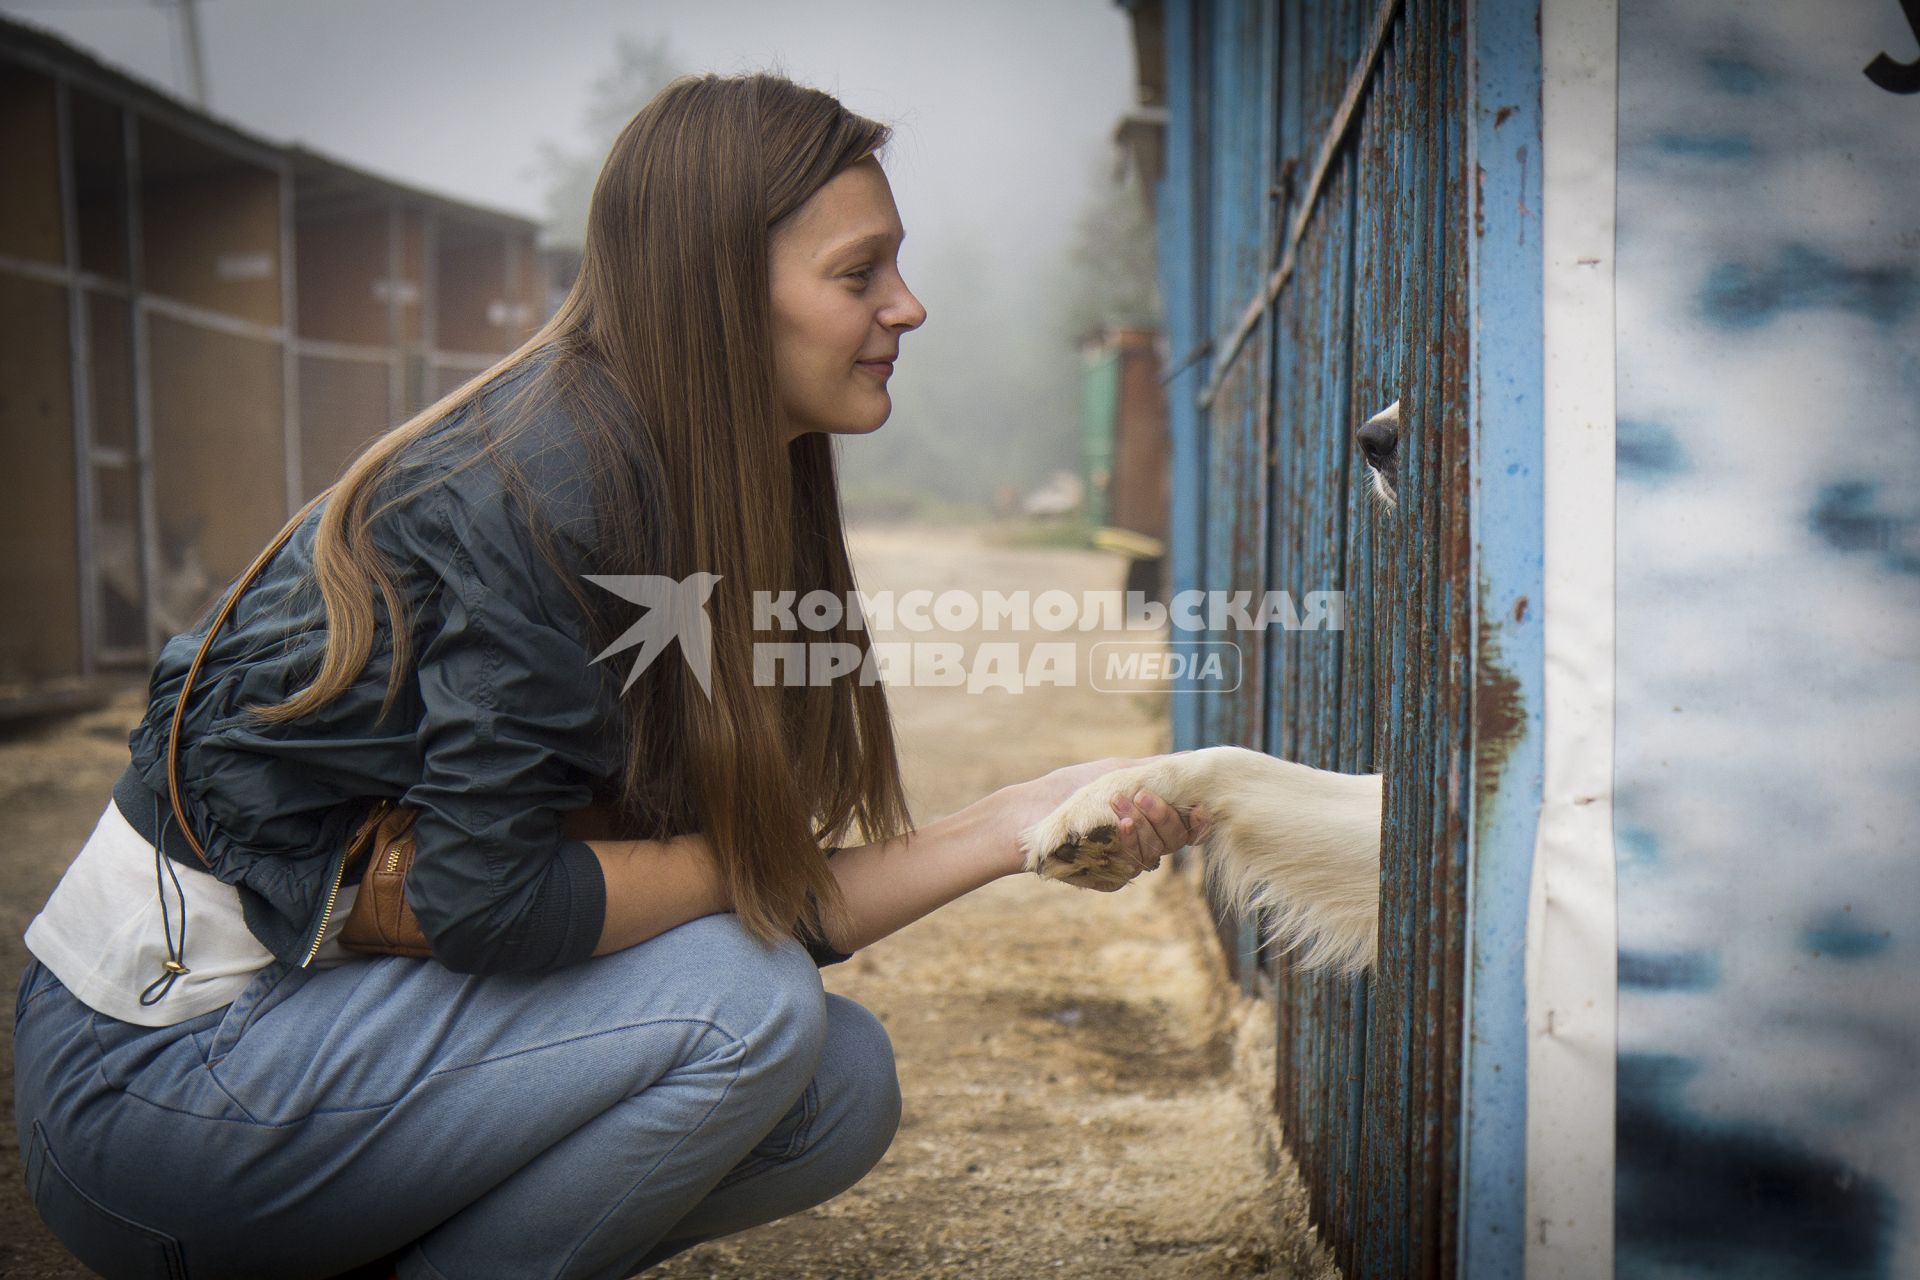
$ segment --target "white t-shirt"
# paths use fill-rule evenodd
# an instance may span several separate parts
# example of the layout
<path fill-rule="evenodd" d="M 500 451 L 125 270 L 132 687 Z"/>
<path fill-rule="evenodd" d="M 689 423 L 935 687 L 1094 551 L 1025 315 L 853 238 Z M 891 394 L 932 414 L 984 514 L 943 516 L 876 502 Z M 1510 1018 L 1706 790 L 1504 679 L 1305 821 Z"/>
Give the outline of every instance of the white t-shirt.
<path fill-rule="evenodd" d="M 110 799 L 91 835 L 24 936 L 27 947 L 78 999 L 100 1013 L 140 1026 L 170 1026 L 230 1003 L 274 957 L 246 927 L 238 890 L 200 869 L 166 858 L 179 883 L 178 892 L 166 866 L 156 866 L 156 852 Z M 357 957 L 339 945 L 337 935 L 357 894 L 357 885 L 344 885 L 311 966 L 322 969 Z M 185 915 L 183 962 L 187 968 L 154 1004 L 141 1005 L 140 995 L 164 975 L 168 952 L 162 893 L 177 947 L 182 937 L 182 899 Z"/>

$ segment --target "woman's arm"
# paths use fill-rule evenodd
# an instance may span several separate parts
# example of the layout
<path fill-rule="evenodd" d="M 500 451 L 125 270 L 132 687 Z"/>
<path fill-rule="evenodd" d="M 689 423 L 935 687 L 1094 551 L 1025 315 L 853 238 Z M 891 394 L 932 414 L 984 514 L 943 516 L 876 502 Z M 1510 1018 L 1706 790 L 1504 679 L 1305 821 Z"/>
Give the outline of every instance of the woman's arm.
<path fill-rule="evenodd" d="M 846 932 L 827 931 L 829 944 L 848 953 L 880 939 L 991 880 L 1026 870 L 1018 835 L 1100 774 L 1145 761 L 1115 758 L 1062 768 L 1036 779 L 1001 789 L 904 837 L 842 849 L 831 861 L 846 905 Z M 1115 811 L 1124 849 L 1144 871 L 1156 868 L 1161 858 L 1198 839 L 1205 829 L 1206 815 L 1198 810 L 1186 820 L 1156 796 L 1143 792 L 1138 805 L 1117 801 Z"/>
<path fill-rule="evenodd" d="M 732 909 L 703 836 L 687 835 L 664 840 L 591 839 L 586 842 L 600 859 L 606 890 L 605 918 L 601 937 L 592 954 L 604 955 L 630 947 L 696 918 Z"/>
<path fill-rule="evenodd" d="M 852 953 L 992 880 L 1025 869 L 1017 835 L 1099 774 L 1145 761 L 1110 759 L 1060 769 L 1031 781 L 1001 789 L 904 837 L 842 849 L 831 861 L 846 908 L 845 932 L 828 931 L 827 941 L 838 950 Z M 623 949 L 698 917 L 730 909 L 711 857 L 701 836 L 684 836 L 669 840 L 588 840 L 601 863 L 606 883 L 606 920 L 595 956 Z M 1147 795 L 1139 807 L 1115 805 L 1124 848 L 1145 871 L 1153 868 L 1162 857 L 1200 837 L 1206 816 L 1198 812 L 1186 821 L 1156 796 Z"/>

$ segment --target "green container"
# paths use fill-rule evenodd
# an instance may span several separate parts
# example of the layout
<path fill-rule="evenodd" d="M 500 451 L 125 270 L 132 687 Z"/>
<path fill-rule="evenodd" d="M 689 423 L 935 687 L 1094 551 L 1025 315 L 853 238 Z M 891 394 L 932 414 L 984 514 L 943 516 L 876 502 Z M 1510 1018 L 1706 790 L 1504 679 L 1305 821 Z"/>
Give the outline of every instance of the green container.
<path fill-rule="evenodd" d="M 1097 528 L 1108 521 L 1109 495 L 1115 452 L 1115 432 L 1118 406 L 1120 361 L 1118 347 L 1103 341 L 1085 345 L 1081 397 L 1081 428 L 1080 433 L 1081 475 L 1084 487 L 1083 513 L 1086 523 Z"/>

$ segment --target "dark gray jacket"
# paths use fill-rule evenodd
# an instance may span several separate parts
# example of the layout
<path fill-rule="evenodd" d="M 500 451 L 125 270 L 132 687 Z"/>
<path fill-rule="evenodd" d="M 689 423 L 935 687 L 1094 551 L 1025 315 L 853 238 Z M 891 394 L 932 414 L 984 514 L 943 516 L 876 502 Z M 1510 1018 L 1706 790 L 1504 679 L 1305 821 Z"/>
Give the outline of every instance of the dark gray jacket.
<path fill-rule="evenodd" d="M 510 509 L 493 463 L 453 467 L 474 448 L 463 445 L 382 490 L 395 493 L 427 474 L 440 477 L 421 497 L 376 522 L 373 530 L 414 610 L 412 670 L 386 719 L 376 722 L 393 656 L 389 620 L 376 592 L 377 633 L 368 665 L 339 700 L 287 726 L 259 726 L 241 710 L 245 703 L 280 701 L 312 681 L 325 644 L 325 611 L 311 577 L 313 539 L 325 502 L 313 510 L 235 605 L 194 681 L 183 723 L 179 764 L 183 807 L 219 878 L 239 888 L 251 932 L 277 957 L 294 965 L 309 962 L 336 903 L 346 833 L 371 797 L 393 797 L 419 810 L 407 894 L 438 961 L 461 972 L 550 970 L 588 958 L 602 931 L 606 892 L 598 860 L 585 842 L 561 836 L 563 814 L 586 805 L 622 763 L 615 704 L 624 675 L 620 655 L 596 664 L 589 623 L 532 540 L 526 516 Z M 165 645 L 151 675 L 149 708 L 129 737 L 132 762 L 114 790 L 119 809 L 142 835 L 188 866 L 202 865 L 171 816 L 166 775 L 167 737 L 180 685 L 217 607 Z M 551 406 L 510 447 L 543 498 L 540 511 L 578 572 L 589 561 L 595 518 L 583 448 L 566 412 Z M 524 367 L 487 392 L 488 406 L 538 365 Z M 844 955 L 811 942 L 816 961 L 830 963 Z"/>

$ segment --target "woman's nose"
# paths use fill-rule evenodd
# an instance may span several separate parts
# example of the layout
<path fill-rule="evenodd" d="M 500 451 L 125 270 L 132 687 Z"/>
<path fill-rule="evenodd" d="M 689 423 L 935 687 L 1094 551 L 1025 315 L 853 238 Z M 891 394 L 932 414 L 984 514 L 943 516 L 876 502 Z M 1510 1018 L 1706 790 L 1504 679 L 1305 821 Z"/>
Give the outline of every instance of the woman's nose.
<path fill-rule="evenodd" d="M 897 300 L 887 321 L 890 326 L 896 326 L 904 330 L 916 329 L 925 321 L 927 314 L 926 310 L 913 293 L 903 283 L 901 287 L 901 298 Z"/>

